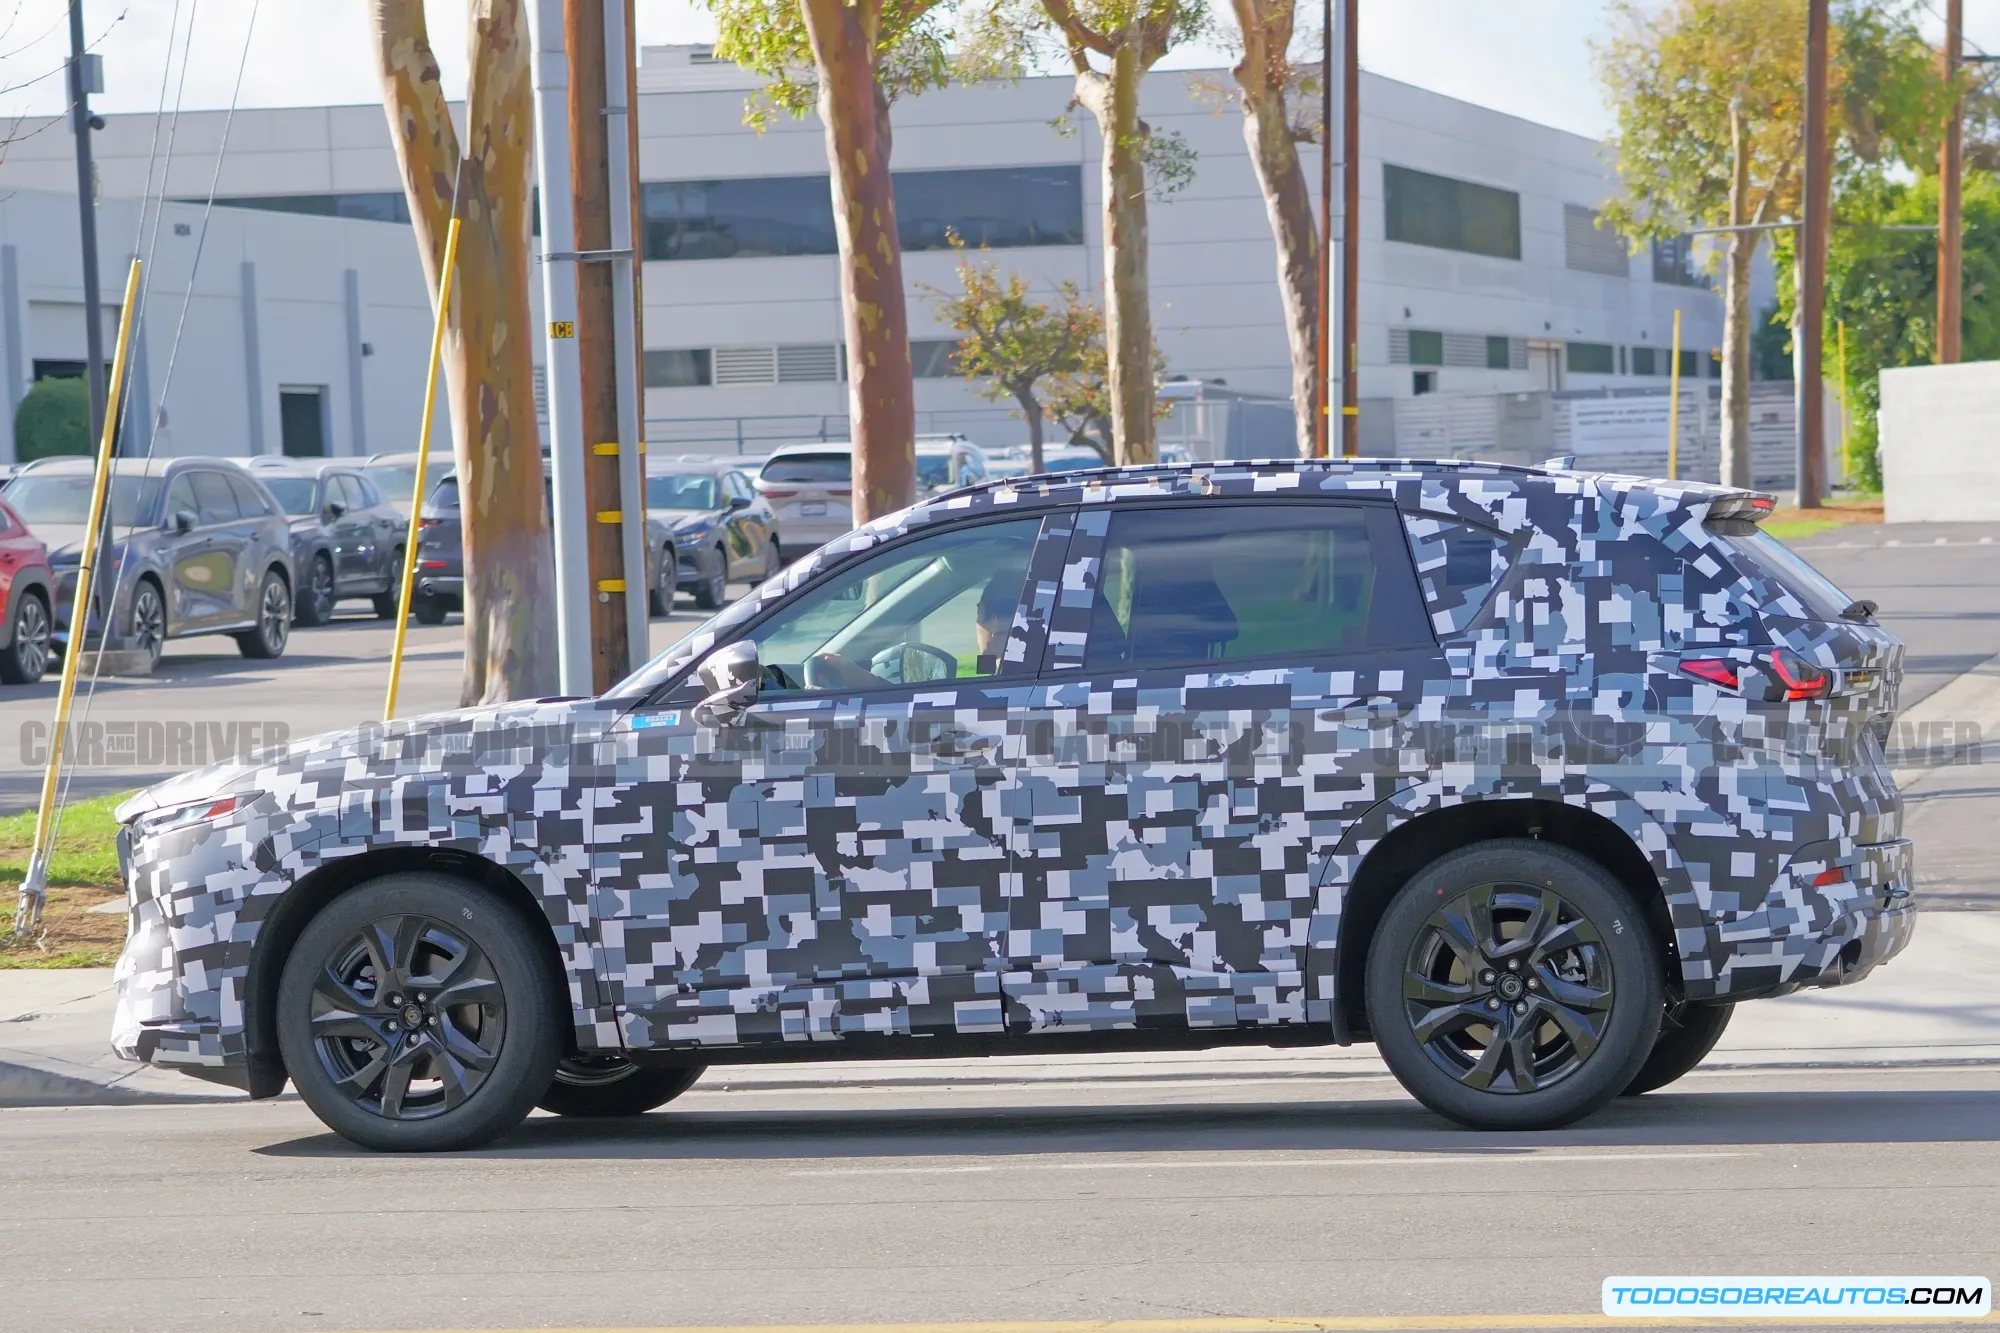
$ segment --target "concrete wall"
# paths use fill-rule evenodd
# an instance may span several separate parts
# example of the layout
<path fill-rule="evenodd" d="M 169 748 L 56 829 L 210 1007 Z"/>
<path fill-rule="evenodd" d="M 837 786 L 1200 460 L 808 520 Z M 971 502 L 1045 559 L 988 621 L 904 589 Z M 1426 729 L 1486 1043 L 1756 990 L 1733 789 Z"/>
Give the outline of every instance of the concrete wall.
<path fill-rule="evenodd" d="M 1884 370 L 1880 378 L 1880 452 L 1886 521 L 2000 521 L 2000 367 L 1998 361 Z"/>

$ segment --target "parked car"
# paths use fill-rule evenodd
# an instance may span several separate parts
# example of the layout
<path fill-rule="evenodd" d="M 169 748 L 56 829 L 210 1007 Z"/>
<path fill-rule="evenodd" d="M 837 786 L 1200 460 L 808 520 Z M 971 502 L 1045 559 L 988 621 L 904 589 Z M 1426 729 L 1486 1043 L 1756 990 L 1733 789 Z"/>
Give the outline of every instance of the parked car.
<path fill-rule="evenodd" d="M 697 608 L 713 610 L 724 604 L 727 582 L 738 578 L 762 581 L 782 568 L 774 511 L 733 458 L 657 458 L 647 457 L 646 500 L 649 515 L 668 527 L 677 555 L 677 586 L 689 589 Z M 663 616 L 671 611 L 672 590 L 656 588 L 652 612 Z"/>
<path fill-rule="evenodd" d="M 407 524 L 411 499 L 416 493 L 417 452 L 373 453 L 361 467 L 363 474 L 374 484 L 385 500 Z M 427 497 L 441 479 L 456 468 L 453 452 L 448 444 L 442 448 L 434 447 L 427 461 L 423 494 Z"/>
<path fill-rule="evenodd" d="M 1474 463 L 1304 460 L 1124 469 L 1115 488 L 1063 480 L 981 486 L 871 522 L 738 601 L 601 696 L 477 709 L 327 735 L 269 761 L 199 769 L 121 806 L 132 915 L 112 1041 L 119 1053 L 272 1096 L 286 1083 L 339 1134 L 384 1150 L 463 1148 L 506 1131 L 536 1103 L 563 1114 L 635 1114 L 678 1095 L 712 1062 L 1372 1040 L 1408 1091 L 1439 1113 L 1485 1130 L 1554 1127 L 1675 1080 L 1705 1056 L 1739 1001 L 1858 981 L 1907 945 L 1917 914 L 1901 803 L 1879 741 L 1895 712 L 1904 649 L 1872 616 L 1757 525 L 1770 497 L 1721 487 Z"/>
<path fill-rule="evenodd" d="M 449 613 L 463 610 L 464 559 L 459 486 L 455 471 L 447 471 L 426 500 L 419 519 L 418 560 L 410 612 L 421 625 L 441 624 Z M 668 524 L 648 514 L 646 541 L 648 604 L 653 614 L 664 614 L 679 576 Z M 552 495 L 545 458 L 544 483 L 546 515 L 552 510 Z"/>
<path fill-rule="evenodd" d="M 392 619 L 396 614 L 408 522 L 381 494 L 374 482 L 350 465 L 329 461 L 266 456 L 249 460 L 247 466 L 289 517 L 293 569 L 300 572 L 301 584 L 296 596 L 296 623 L 310 627 L 327 624 L 340 600 L 368 596 L 378 617 Z"/>
<path fill-rule="evenodd" d="M 166 639 L 212 633 L 231 633 L 246 658 L 277 658 L 285 651 L 293 616 L 294 579 L 288 522 L 269 492 L 245 468 L 226 458 L 114 459 L 109 484 L 110 568 L 99 571 L 97 587 L 112 589 L 111 613 L 134 647 L 156 665 Z M 92 491 L 94 460 L 80 458 L 39 460 L 6 486 L 5 499 L 47 545 L 55 582 L 55 641 L 67 643 L 76 575 Z"/>
<path fill-rule="evenodd" d="M 781 558 L 787 562 L 852 529 L 852 442 L 789 445 L 771 453 L 756 476 L 756 489 L 773 507 L 775 518 L 784 536 Z M 919 496 L 929 496 L 986 479 L 987 467 L 984 451 L 961 436 L 920 436 L 915 443 Z"/>
<path fill-rule="evenodd" d="M 46 546 L 4 500 L 0 500 L 0 680 L 8 684 L 33 684 L 41 679 L 49 663 L 53 622 L 51 607 L 53 580 Z"/>

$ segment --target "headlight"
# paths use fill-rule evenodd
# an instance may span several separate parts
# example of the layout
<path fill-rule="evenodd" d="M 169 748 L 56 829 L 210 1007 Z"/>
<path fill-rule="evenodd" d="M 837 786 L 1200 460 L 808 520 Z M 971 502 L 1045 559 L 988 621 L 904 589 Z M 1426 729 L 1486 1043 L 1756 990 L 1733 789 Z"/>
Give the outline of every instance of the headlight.
<path fill-rule="evenodd" d="M 154 811 L 135 820 L 132 826 L 135 835 L 149 837 L 178 828 L 223 818 L 252 803 L 257 793 L 240 793 L 218 797 L 211 797 Z"/>

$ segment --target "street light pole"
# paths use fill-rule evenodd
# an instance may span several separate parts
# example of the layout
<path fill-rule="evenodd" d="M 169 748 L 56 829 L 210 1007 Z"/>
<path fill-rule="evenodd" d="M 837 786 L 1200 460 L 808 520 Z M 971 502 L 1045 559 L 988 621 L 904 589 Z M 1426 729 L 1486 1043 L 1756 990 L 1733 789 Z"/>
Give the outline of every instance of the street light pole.
<path fill-rule="evenodd" d="M 68 13 L 71 47 L 68 76 L 77 169 L 87 374 L 90 401 L 91 439 L 102 433 L 106 399 L 102 328 L 102 312 L 95 207 L 95 175 L 90 134 L 99 122 L 90 112 L 88 102 L 95 62 L 87 60 L 81 0 L 70 0 Z"/>
<path fill-rule="evenodd" d="M 1334 295 L 1331 284 L 1333 227 L 1334 95 L 1334 0 L 1323 0 L 1321 131 L 1321 211 L 1318 256 L 1315 364 L 1316 382 L 1314 399 L 1313 454 L 1325 458 L 1330 453 L 1333 387 L 1332 328 L 1331 307 Z"/>
<path fill-rule="evenodd" d="M 1824 297 L 1829 228 L 1830 198 L 1827 87 L 1828 37 L 1828 0 L 1808 0 L 1805 107 L 1804 200 L 1797 259 L 1799 276 L 1797 337 L 1799 346 L 1797 502 L 1801 509 L 1820 508 L 1825 497 L 1824 396 L 1822 384 Z"/>

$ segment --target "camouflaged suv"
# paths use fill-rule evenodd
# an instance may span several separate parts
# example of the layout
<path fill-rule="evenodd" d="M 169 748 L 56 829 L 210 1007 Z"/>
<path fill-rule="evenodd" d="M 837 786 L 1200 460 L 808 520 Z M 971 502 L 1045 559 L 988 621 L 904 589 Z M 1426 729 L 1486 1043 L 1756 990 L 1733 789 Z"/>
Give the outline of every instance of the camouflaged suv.
<path fill-rule="evenodd" d="M 985 484 L 938 498 L 839 538 L 728 608 L 602 697 L 477 709 L 314 738 L 257 762 L 196 771 L 134 798 L 119 811 L 132 917 L 113 1043 L 121 1053 L 272 1096 L 287 1081 L 340 1134 L 389 1150 L 464 1147 L 507 1130 L 536 1105 L 567 1115 L 633 1114 L 663 1104 L 715 1063 L 1372 1040 L 1412 1094 L 1461 1123 L 1498 1129 L 1557 1125 L 1681 1076 L 1712 1048 L 1736 1001 L 1856 980 L 1904 947 L 1913 925 L 1910 852 L 1880 741 L 1895 706 L 1901 644 L 1757 524 L 1768 498 L 1710 486 L 1468 463 L 1306 461 L 1103 470 Z"/>

